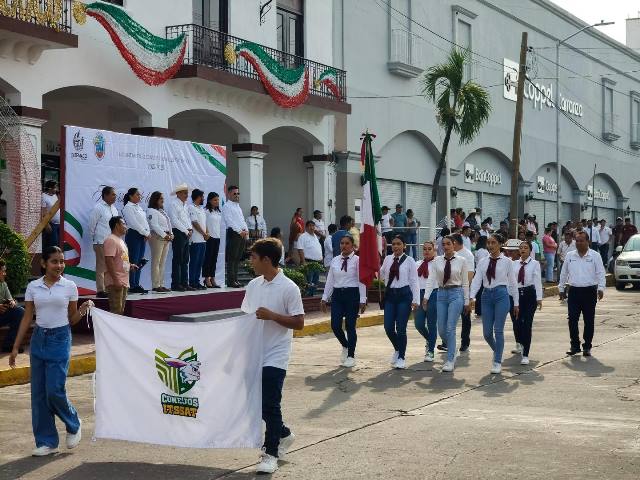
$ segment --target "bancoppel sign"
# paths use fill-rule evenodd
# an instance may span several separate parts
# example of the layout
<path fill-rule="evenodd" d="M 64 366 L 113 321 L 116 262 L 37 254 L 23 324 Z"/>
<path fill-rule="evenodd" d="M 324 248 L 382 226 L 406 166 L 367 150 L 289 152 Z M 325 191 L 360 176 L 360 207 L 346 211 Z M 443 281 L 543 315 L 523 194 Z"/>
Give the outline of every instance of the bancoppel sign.
<path fill-rule="evenodd" d="M 482 169 L 476 169 L 473 164 L 465 164 L 465 172 L 464 181 L 467 183 L 473 183 L 477 182 L 486 183 L 490 184 L 491 186 L 503 184 L 502 183 L 501 173 L 497 173 Z"/>
<path fill-rule="evenodd" d="M 595 189 L 595 193 L 592 184 L 587 187 L 587 198 L 589 201 L 594 200 L 599 200 L 607 203 L 610 199 L 610 191 L 606 191 L 601 189 Z"/>
<path fill-rule="evenodd" d="M 542 176 L 537 176 L 537 189 L 538 193 L 557 193 L 558 188 L 556 183 L 552 183 L 548 181 Z"/>
<path fill-rule="evenodd" d="M 464 181 L 466 183 L 474 183 L 475 181 L 475 168 L 473 164 L 465 164 Z"/>
<path fill-rule="evenodd" d="M 541 110 L 543 106 L 550 108 L 554 108 L 554 103 L 553 82 L 547 86 L 537 83 L 525 82 L 524 91 L 524 98 L 533 102 L 534 109 Z M 515 102 L 517 99 L 517 85 L 519 73 L 519 63 L 503 58 L 503 78 L 504 82 L 503 93 L 504 98 Z M 579 103 L 566 98 L 559 94 L 559 109 L 578 117 L 583 117 L 583 106 Z"/>

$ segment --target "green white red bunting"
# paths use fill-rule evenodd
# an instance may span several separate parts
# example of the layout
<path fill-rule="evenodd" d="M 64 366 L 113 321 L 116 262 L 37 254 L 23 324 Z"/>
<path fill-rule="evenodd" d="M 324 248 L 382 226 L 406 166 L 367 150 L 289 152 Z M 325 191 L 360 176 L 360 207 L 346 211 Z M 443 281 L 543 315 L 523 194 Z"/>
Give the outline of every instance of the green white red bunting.
<path fill-rule="evenodd" d="M 319 78 L 318 83 L 324 85 L 336 98 L 340 99 L 342 96 L 338 83 L 337 71 L 335 69 L 329 68 L 322 73 Z"/>
<path fill-rule="evenodd" d="M 362 136 L 361 159 L 362 166 L 364 167 L 362 204 L 362 223 L 360 236 L 359 257 L 359 274 L 360 282 L 369 287 L 380 268 L 380 236 L 377 228 L 382 218 L 375 168 L 375 162 L 372 151 L 372 139 L 376 136 L 367 132 Z"/>

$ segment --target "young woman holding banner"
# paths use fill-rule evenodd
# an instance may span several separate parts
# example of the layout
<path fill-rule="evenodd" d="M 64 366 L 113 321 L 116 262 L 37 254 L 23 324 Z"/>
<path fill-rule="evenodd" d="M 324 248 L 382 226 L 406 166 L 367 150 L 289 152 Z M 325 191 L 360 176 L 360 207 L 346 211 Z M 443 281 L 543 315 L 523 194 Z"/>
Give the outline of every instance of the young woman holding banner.
<path fill-rule="evenodd" d="M 36 313 L 36 322 L 31 339 L 30 348 L 32 423 L 36 446 L 32 453 L 33 456 L 45 456 L 58 452 L 59 439 L 55 423 L 55 416 L 59 417 L 65 425 L 67 433 L 66 445 L 69 450 L 75 448 L 81 440 L 81 422 L 76 411 L 67 398 L 65 387 L 70 358 L 71 340 L 71 326 L 79 321 L 93 304 L 89 300 L 77 309 L 78 291 L 75 283 L 62 277 L 65 265 L 63 252 L 58 246 L 46 247 L 42 254 L 41 264 L 45 272 L 44 276 L 29 283 L 25 295 L 25 310 L 9 361 L 10 368 L 15 368 L 17 356 L 24 337 Z"/>

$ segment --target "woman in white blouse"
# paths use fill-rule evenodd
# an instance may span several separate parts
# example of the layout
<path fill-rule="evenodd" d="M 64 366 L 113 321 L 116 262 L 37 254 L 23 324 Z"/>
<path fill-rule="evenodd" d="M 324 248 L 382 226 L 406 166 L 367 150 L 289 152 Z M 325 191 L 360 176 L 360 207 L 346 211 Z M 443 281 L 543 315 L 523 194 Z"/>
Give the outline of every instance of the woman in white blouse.
<path fill-rule="evenodd" d="M 218 193 L 214 192 L 209 192 L 205 208 L 206 222 L 206 229 L 209 236 L 206 242 L 206 248 L 202 272 L 206 288 L 220 288 L 215 279 L 217 262 L 219 252 L 220 240 L 220 232 L 222 215 L 219 206 L 220 201 Z"/>
<path fill-rule="evenodd" d="M 355 366 L 355 352 L 357 340 L 356 323 L 358 312 L 364 313 L 367 304 L 366 287 L 359 281 L 359 258 L 354 252 L 354 238 L 347 234 L 340 241 L 341 253 L 332 259 L 329 269 L 321 302 L 321 308 L 324 313 L 327 309 L 327 303 L 331 303 L 331 327 L 342 348 L 341 365 L 348 368 Z M 346 329 L 346 337 L 342 327 L 343 318 Z"/>
<path fill-rule="evenodd" d="M 510 310 L 510 295 L 514 300 L 514 313 L 517 318 L 519 301 L 515 277 L 513 273 L 512 260 L 500 252 L 505 240 L 501 234 L 495 233 L 487 237 L 487 248 L 490 255 L 482 259 L 478 265 L 472 282 L 470 295 L 472 299 L 472 305 L 475 301 L 474 297 L 482 285 L 483 289 L 481 300 L 482 308 L 483 334 L 486 341 L 494 352 L 491 373 L 497 374 L 501 373 L 502 358 L 504 347 L 504 325 Z"/>
<path fill-rule="evenodd" d="M 444 255 L 436 258 L 432 263 L 433 269 L 429 276 L 423 302 L 423 308 L 428 309 L 431 302 L 430 297 L 432 292 L 437 288 L 437 327 L 440 334 L 446 341 L 447 347 L 447 359 L 442 368 L 442 372 L 451 372 L 455 369 L 456 350 L 456 326 L 463 310 L 469 313 L 469 278 L 467 260 L 461 255 L 456 254 L 451 236 L 445 236 L 442 242 Z"/>
<path fill-rule="evenodd" d="M 122 215 L 128 227 L 125 237 L 125 242 L 128 249 L 130 263 L 136 265 L 140 265 L 140 261 L 143 259 L 147 241 L 150 235 L 150 227 L 145 213 L 140 204 L 141 198 L 141 194 L 137 188 L 130 188 L 127 192 L 124 198 L 124 206 L 122 210 Z M 147 293 L 147 290 L 140 286 L 140 282 L 141 268 L 131 269 L 129 275 L 130 293 Z"/>
<path fill-rule="evenodd" d="M 166 293 L 172 291 L 164 286 L 166 258 L 173 238 L 172 227 L 168 214 L 164 211 L 164 201 L 163 194 L 158 191 L 154 191 L 151 195 L 149 200 L 147 214 L 151 232 L 149 242 L 151 250 L 151 268 L 152 288 L 155 293 Z"/>
<path fill-rule="evenodd" d="M 32 323 L 35 313 L 36 321 L 30 344 L 31 395 L 32 423 L 36 447 L 32 452 L 32 456 L 46 456 L 58 452 L 59 439 L 55 421 L 55 415 L 66 425 L 66 447 L 70 449 L 75 448 L 81 440 L 81 421 L 66 394 L 65 385 L 68 370 L 71 346 L 71 325 L 76 324 L 86 314 L 92 303 L 86 300 L 80 308 L 77 307 L 78 291 L 75 283 L 61 276 L 65 266 L 63 252 L 58 246 L 46 247 L 42 254 L 41 264 L 45 272 L 44 276 L 29 283 L 25 295 L 25 310 L 9 361 L 10 368 L 15 368 L 17 356 L 24 337 Z"/>
<path fill-rule="evenodd" d="M 536 259 L 531 259 L 530 254 L 532 250 L 532 246 L 530 242 L 524 240 L 520 245 L 520 260 L 512 262 L 513 271 L 517 283 L 519 298 L 519 311 L 514 322 L 514 328 L 516 336 L 516 340 L 522 347 L 522 352 L 521 365 L 529 365 L 529 353 L 532 336 L 532 326 L 536 308 L 542 309 L 542 301 L 543 295 L 540 263 Z"/>
<path fill-rule="evenodd" d="M 414 323 L 417 331 L 424 337 L 426 342 L 425 353 L 425 362 L 433 362 L 435 345 L 437 337 L 437 289 L 434 289 L 428 299 L 428 309 L 423 308 L 422 305 L 429 276 L 433 271 L 432 263 L 436 256 L 435 245 L 433 241 L 427 241 L 422 245 L 423 257 L 416 265 L 418 276 L 418 283 L 420 291 L 420 305 L 414 313 Z"/>
<path fill-rule="evenodd" d="M 384 300 L 384 325 L 385 331 L 394 348 L 394 352 L 391 359 L 391 364 L 398 369 L 406 368 L 405 356 L 407 341 L 406 328 L 411 311 L 417 308 L 419 301 L 419 292 L 416 263 L 413 258 L 405 254 L 406 244 L 402 236 L 396 236 L 391 242 L 392 254 L 386 257 L 380 270 L 380 274 L 386 285 Z"/>

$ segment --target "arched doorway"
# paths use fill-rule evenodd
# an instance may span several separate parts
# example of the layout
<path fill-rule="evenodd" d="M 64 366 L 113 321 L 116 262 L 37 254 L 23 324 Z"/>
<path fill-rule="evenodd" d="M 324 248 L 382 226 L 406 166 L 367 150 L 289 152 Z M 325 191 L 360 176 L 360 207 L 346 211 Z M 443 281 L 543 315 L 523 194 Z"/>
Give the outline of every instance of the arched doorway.
<path fill-rule="evenodd" d="M 597 173 L 594 178 L 592 177 L 584 189 L 587 192 L 586 197 L 585 211 L 583 215 L 584 218 L 605 219 L 609 225 L 614 225 L 620 209 L 618 203 L 620 198 L 622 197 L 620 188 L 617 184 L 608 174 L 602 173 Z"/>
<path fill-rule="evenodd" d="M 574 178 L 565 167 L 561 167 L 561 182 L 560 186 L 561 202 L 560 216 L 558 220 L 557 209 L 557 196 L 558 192 L 557 177 L 557 170 L 555 162 L 541 165 L 529 180 L 530 186 L 524 190 L 525 198 L 524 212 L 535 215 L 539 225 L 545 226 L 554 221 L 558 221 L 561 225 L 570 220 L 579 218 L 580 213 L 579 209 L 580 197 L 575 193 L 579 190 Z"/>

